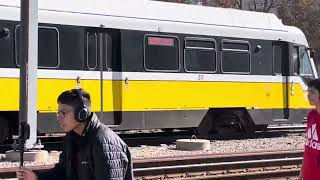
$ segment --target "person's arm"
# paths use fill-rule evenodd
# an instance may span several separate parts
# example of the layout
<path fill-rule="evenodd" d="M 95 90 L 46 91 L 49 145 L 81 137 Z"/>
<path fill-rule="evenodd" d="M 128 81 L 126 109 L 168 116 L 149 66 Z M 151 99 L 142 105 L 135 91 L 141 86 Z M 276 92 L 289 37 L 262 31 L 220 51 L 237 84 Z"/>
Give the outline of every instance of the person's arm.
<path fill-rule="evenodd" d="M 93 174 L 94 180 L 102 180 L 117 179 L 121 179 L 132 180 L 132 176 L 131 179 L 128 174 L 127 176 L 127 171 L 130 170 L 131 172 L 130 161 L 127 156 L 127 155 L 123 150 L 116 146 L 108 144 L 100 143 L 93 148 L 93 165 L 94 169 L 93 170 Z"/>
<path fill-rule="evenodd" d="M 55 167 L 51 169 L 46 172 L 39 172 L 35 171 L 35 173 L 37 176 L 38 177 L 37 180 L 58 180 L 56 179 L 62 180 L 66 179 L 66 175 L 65 160 L 65 151 L 62 151 L 59 157 L 59 161 L 55 166 Z"/>
<path fill-rule="evenodd" d="M 16 176 L 18 179 L 31 180 L 54 180 L 58 179 L 61 180 L 65 179 L 64 170 L 65 172 L 64 163 L 64 153 L 61 153 L 60 156 L 59 163 L 56 164 L 54 168 L 51 169 L 46 172 L 42 172 L 32 171 L 31 169 L 24 167 L 23 167 L 16 172 Z"/>
<path fill-rule="evenodd" d="M 301 167 L 298 179 L 301 180 L 303 179 L 303 171 L 304 163 L 304 159 L 302 159 Z M 304 136 L 305 142 L 307 139 L 306 133 L 305 132 Z M 310 116 L 309 118 L 310 114 L 309 112 L 307 119 L 308 122 L 310 118 Z M 304 153 L 302 157 L 304 158 Z"/>
<path fill-rule="evenodd" d="M 299 178 L 297 179 L 302 180 L 303 174 L 303 161 L 302 159 L 301 169 L 299 174 Z"/>
<path fill-rule="evenodd" d="M 127 148 L 127 153 L 126 153 L 128 160 L 128 164 L 126 173 L 125 180 L 132 180 L 134 179 L 133 172 L 133 163 L 132 159 L 131 154 L 128 147 Z"/>
<path fill-rule="evenodd" d="M 25 167 L 20 167 L 20 168 L 16 173 L 16 175 L 17 179 L 30 180 L 36 180 L 38 179 L 36 175 L 32 170 Z"/>

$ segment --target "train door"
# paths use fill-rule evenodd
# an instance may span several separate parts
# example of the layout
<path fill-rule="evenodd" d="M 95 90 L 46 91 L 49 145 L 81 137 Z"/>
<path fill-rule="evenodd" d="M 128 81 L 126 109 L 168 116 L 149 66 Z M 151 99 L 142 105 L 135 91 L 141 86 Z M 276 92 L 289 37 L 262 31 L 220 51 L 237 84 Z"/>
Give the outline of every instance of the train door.
<path fill-rule="evenodd" d="M 122 99 L 118 97 L 121 92 L 121 84 L 119 80 L 118 73 L 113 71 L 119 66 L 115 62 L 118 58 L 119 54 L 112 49 L 120 51 L 119 42 L 119 31 L 115 31 L 101 27 L 101 28 L 96 29 L 88 31 L 87 38 L 88 36 L 88 49 L 87 53 L 90 60 L 92 61 L 88 63 L 89 70 L 93 70 L 96 78 L 94 78 L 99 80 L 95 82 L 94 88 L 89 87 L 94 95 L 93 100 L 92 107 L 97 114 L 101 121 L 105 124 L 110 125 L 114 125 L 119 124 L 119 113 L 115 111 L 118 107 Z"/>
<path fill-rule="evenodd" d="M 273 72 L 276 77 L 275 78 L 276 81 L 275 86 L 274 92 L 275 96 L 274 95 L 273 99 L 272 118 L 275 124 L 276 123 L 287 123 L 287 122 L 289 118 L 289 86 L 289 50 L 288 43 L 278 41 L 280 42 L 273 42 L 272 46 L 273 52 Z"/>
<path fill-rule="evenodd" d="M 93 78 L 94 79 L 85 81 L 89 83 L 85 84 L 81 84 L 91 95 L 92 105 L 91 103 L 92 109 L 92 111 L 96 112 L 98 116 L 102 116 L 99 113 L 104 110 L 100 107 L 102 107 L 103 103 L 101 100 L 103 87 L 100 82 L 103 80 L 103 76 L 100 75 L 101 67 L 103 67 L 103 64 L 101 64 L 100 55 L 100 37 L 98 31 L 94 29 L 89 29 L 86 33 L 86 60 L 87 58 L 86 64 L 87 68 Z"/>
<path fill-rule="evenodd" d="M 87 61 L 86 65 L 89 71 L 93 78 L 90 83 L 82 85 L 90 92 L 92 101 L 92 110 L 96 113 L 98 117 L 102 120 L 104 119 L 104 100 L 103 102 L 104 96 L 104 72 L 107 66 L 106 57 L 107 50 L 106 48 L 107 40 L 106 36 L 107 33 L 100 29 L 89 29 L 86 34 L 87 44 L 86 50 L 86 55 Z"/>
<path fill-rule="evenodd" d="M 311 80 L 317 77 L 316 71 L 312 59 L 309 58 L 309 53 L 306 47 L 302 46 L 297 46 L 295 45 L 290 48 L 292 49 L 291 56 L 292 56 L 291 65 L 292 76 L 290 76 L 290 97 L 289 102 L 293 108 L 290 112 L 291 115 L 290 118 L 294 124 L 299 124 L 302 122 L 306 122 L 308 111 L 307 107 L 309 106 L 307 95 L 307 83 Z"/>

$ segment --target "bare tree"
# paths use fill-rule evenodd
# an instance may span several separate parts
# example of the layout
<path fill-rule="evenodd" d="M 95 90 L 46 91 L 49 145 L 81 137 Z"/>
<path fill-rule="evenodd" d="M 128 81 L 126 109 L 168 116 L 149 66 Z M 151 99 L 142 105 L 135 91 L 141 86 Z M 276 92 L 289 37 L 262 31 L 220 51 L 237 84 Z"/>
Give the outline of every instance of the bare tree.
<path fill-rule="evenodd" d="M 248 5 L 249 10 L 253 11 L 262 12 L 270 12 L 271 9 L 276 8 L 277 8 L 284 3 L 283 0 L 253 0 L 249 2 Z"/>
<path fill-rule="evenodd" d="M 242 0 L 216 0 L 215 2 L 215 6 L 217 7 L 232 8 L 238 9 L 242 9 Z"/>
<path fill-rule="evenodd" d="M 284 24 L 290 25 L 298 27 L 305 33 L 306 37 L 310 40 L 315 38 L 315 37 L 319 38 L 318 31 L 320 27 L 320 13 L 318 9 L 316 7 L 313 0 L 288 0 L 287 5 L 281 5 L 278 10 L 278 14 L 279 18 L 281 18 Z"/>
<path fill-rule="evenodd" d="M 218 7 L 231 8 L 241 9 L 242 7 L 242 0 L 162 0 L 160 1 L 171 2 L 179 3 L 192 4 L 196 4 L 206 6 Z"/>
<path fill-rule="evenodd" d="M 318 60 L 320 59 L 320 35 L 319 31 L 320 27 L 320 17 L 319 4 L 317 4 L 312 0 L 290 0 L 287 5 L 282 5 L 279 7 L 278 14 L 279 18 L 281 18 L 284 24 L 295 26 L 299 28 L 303 31 L 307 38 L 310 46 L 311 47 L 316 50 L 315 51 L 315 59 Z M 319 73 L 320 67 L 319 61 L 315 61 L 318 71 Z"/>
<path fill-rule="evenodd" d="M 190 4 L 200 4 L 200 0 L 159 0 L 157 1 L 171 2 L 179 3 Z"/>

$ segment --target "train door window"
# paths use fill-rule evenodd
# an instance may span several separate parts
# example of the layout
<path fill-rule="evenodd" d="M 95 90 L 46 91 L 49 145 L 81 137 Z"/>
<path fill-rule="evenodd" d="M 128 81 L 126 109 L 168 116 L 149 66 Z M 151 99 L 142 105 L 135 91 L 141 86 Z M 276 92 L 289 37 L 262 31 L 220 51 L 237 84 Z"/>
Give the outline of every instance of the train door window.
<path fill-rule="evenodd" d="M 144 66 L 147 71 L 179 71 L 180 68 L 179 63 L 179 41 L 177 37 L 169 36 L 168 36 L 146 35 L 144 39 Z"/>
<path fill-rule="evenodd" d="M 300 75 L 306 77 L 314 77 L 313 74 L 311 63 L 310 61 L 308 52 L 306 48 L 304 47 L 300 47 L 299 50 L 299 61 L 300 59 L 299 64 L 300 64 L 299 71 Z"/>
<path fill-rule="evenodd" d="M 222 56 L 222 65 L 221 63 L 222 68 L 222 72 L 227 73 L 248 74 L 250 73 L 250 61 L 251 57 L 250 52 L 250 46 L 249 42 L 245 41 L 231 40 L 222 40 L 222 48 L 221 52 Z"/>
<path fill-rule="evenodd" d="M 51 27 L 41 27 L 41 25 L 38 29 L 38 64 L 39 68 L 56 68 L 59 66 L 60 60 L 59 36 L 59 32 L 57 28 Z M 20 47 L 20 25 L 18 25 L 15 30 L 15 34 L 16 36 L 15 40 L 16 48 L 15 47 L 16 55 L 16 62 L 17 66 L 20 66 L 20 56 L 19 52 L 18 47 Z"/>
<path fill-rule="evenodd" d="M 282 44 L 273 44 L 273 69 L 275 74 L 282 74 L 282 72 L 283 66 L 282 68 L 283 60 L 283 46 L 280 45 Z"/>
<path fill-rule="evenodd" d="M 105 33 L 104 32 L 102 36 L 103 38 L 103 50 L 104 48 L 103 53 L 103 58 L 105 59 L 106 67 L 108 70 L 112 70 L 112 46 L 111 42 L 112 42 L 110 34 Z"/>
<path fill-rule="evenodd" d="M 96 33 L 92 32 L 88 32 L 87 35 L 87 68 L 90 70 L 95 70 L 97 66 L 98 52 L 97 53 L 98 49 L 97 47 L 98 45 L 98 38 Z"/>
<path fill-rule="evenodd" d="M 293 69 L 293 73 L 294 75 L 298 75 L 299 73 L 299 47 L 295 46 L 296 47 L 293 47 L 292 51 L 292 55 Z"/>
<path fill-rule="evenodd" d="M 185 70 L 188 72 L 215 72 L 216 70 L 216 44 L 214 39 L 200 38 L 186 38 L 185 41 L 184 58 Z"/>
<path fill-rule="evenodd" d="M 12 37 L 14 37 L 11 33 L 11 27 L 4 27 L 6 28 L 1 27 L 0 30 L 0 51 L 1 57 L 0 66 L 3 67 L 11 67 L 13 62 L 12 63 L 12 59 L 14 54 L 13 48 L 14 46 L 12 42 Z"/>

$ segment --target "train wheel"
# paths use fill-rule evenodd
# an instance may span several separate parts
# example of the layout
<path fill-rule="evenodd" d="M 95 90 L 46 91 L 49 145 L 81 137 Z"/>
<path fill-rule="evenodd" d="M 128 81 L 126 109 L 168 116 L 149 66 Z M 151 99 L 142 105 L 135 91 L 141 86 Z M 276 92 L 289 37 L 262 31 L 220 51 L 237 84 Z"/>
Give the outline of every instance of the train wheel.
<path fill-rule="evenodd" d="M 10 134 L 9 127 L 9 122 L 7 118 L 1 117 L 0 118 L 0 128 L 1 126 L 0 131 L 0 144 L 3 144 L 9 137 L 9 132 Z"/>
<path fill-rule="evenodd" d="M 168 133 L 172 133 L 174 129 L 175 128 L 167 128 L 165 129 L 161 129 L 162 131 Z"/>
<path fill-rule="evenodd" d="M 220 114 L 215 120 L 213 131 L 216 134 L 223 134 L 221 135 L 228 133 L 236 133 L 243 132 L 243 131 L 239 117 L 235 114 Z"/>
<path fill-rule="evenodd" d="M 268 125 L 256 125 L 255 128 L 256 131 L 267 131 L 268 127 Z"/>

